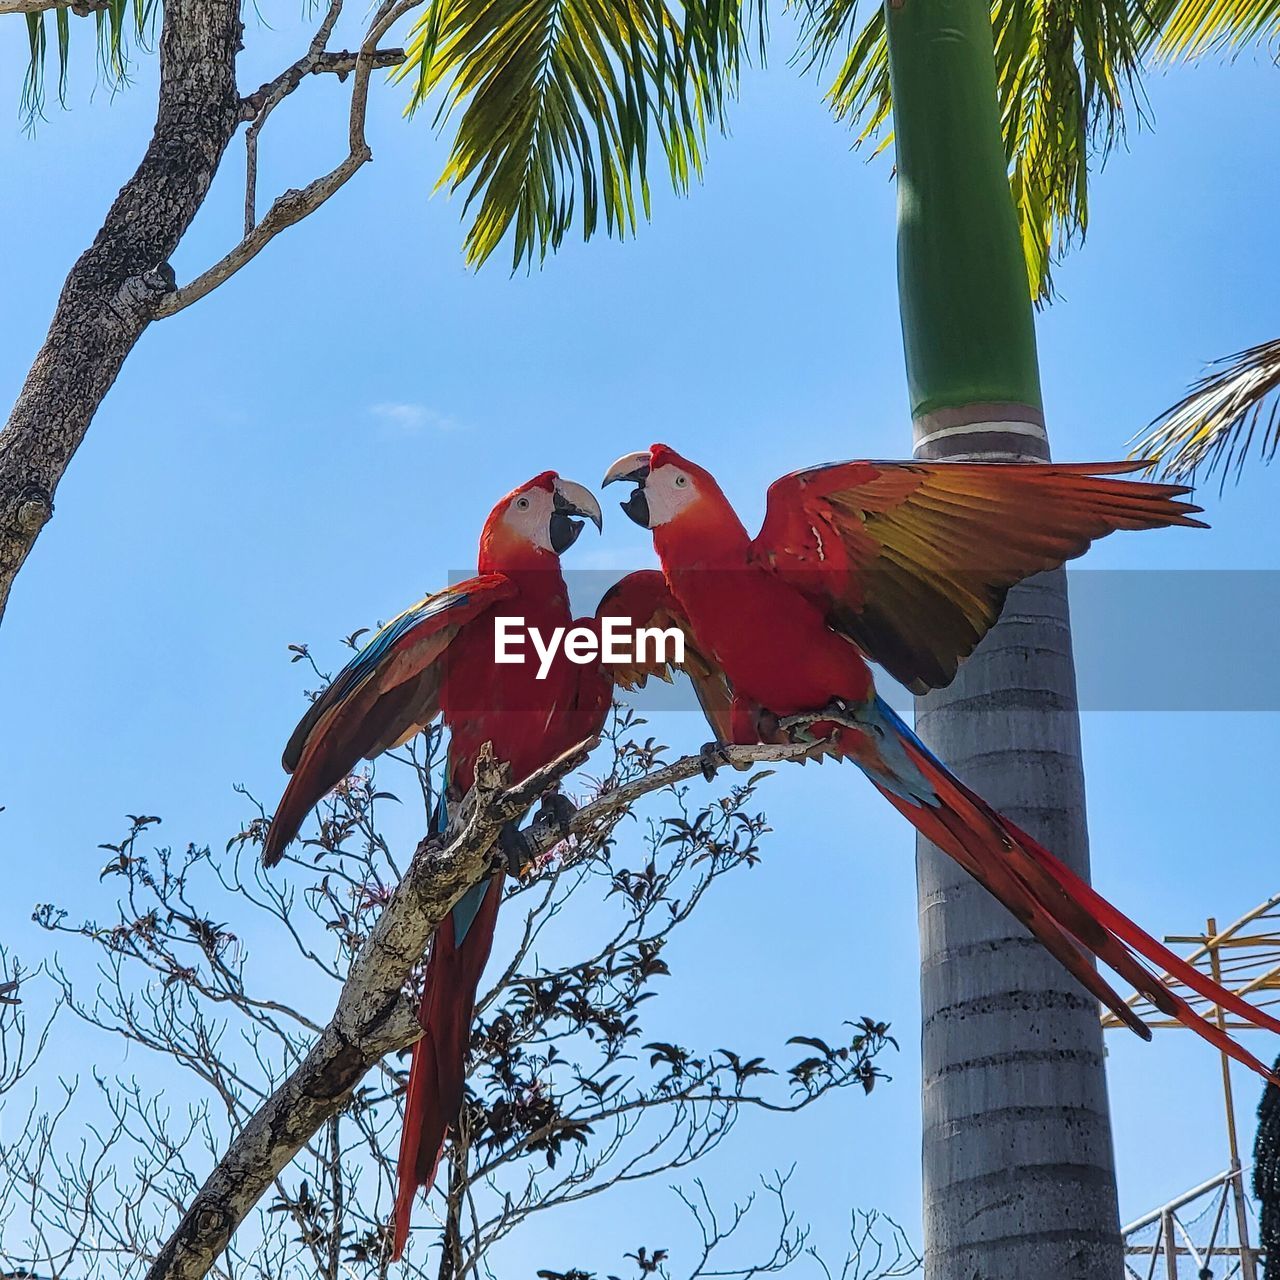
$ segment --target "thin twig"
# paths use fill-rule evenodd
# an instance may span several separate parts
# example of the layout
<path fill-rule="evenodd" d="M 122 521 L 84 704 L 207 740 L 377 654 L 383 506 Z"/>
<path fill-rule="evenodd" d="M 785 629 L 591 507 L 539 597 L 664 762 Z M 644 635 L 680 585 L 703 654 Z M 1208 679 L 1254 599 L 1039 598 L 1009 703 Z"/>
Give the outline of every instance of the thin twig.
<path fill-rule="evenodd" d="M 162 295 L 154 310 L 155 319 L 171 316 L 207 295 L 248 264 L 277 234 L 313 213 L 333 195 L 373 156 L 364 135 L 371 72 L 377 65 L 391 65 L 385 59 L 397 51 L 378 49 L 378 42 L 391 26 L 420 0 L 382 0 L 351 65 L 341 61 L 321 68 L 345 74 L 348 69 L 354 74 L 348 129 L 348 154 L 335 168 L 300 189 L 291 189 L 278 196 L 260 222 L 250 228 L 240 243 L 219 261 L 187 285 Z M 308 54 L 257 92 L 265 94 L 261 104 L 269 111 L 273 92 L 285 97 L 292 77 L 300 80 L 319 66 L 322 59 L 313 42 Z M 341 6 L 341 0 L 332 0 L 325 21 Z M 246 225 L 253 220 L 248 194 L 246 198 Z M 311 61 L 308 71 L 296 72 L 296 68 Z M 262 107 L 256 107 L 254 117 L 261 115 Z M 256 184 L 256 156 L 253 173 Z"/>

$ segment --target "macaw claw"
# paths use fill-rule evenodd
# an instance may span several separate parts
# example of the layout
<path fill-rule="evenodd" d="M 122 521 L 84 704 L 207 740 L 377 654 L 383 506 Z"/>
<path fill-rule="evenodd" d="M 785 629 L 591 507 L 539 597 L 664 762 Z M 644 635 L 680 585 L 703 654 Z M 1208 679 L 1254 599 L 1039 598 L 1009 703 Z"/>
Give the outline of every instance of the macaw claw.
<path fill-rule="evenodd" d="M 577 806 L 559 791 L 545 794 L 529 828 L 521 830 L 516 819 L 505 823 L 499 831 L 498 845 L 511 875 L 519 879 L 539 854 L 529 834 L 533 827 L 550 826 L 555 827 L 563 838 L 570 834 L 570 824 L 577 811 Z"/>
<path fill-rule="evenodd" d="M 712 741 L 704 744 L 700 749 L 699 754 L 702 774 L 708 782 L 713 781 L 719 768 L 732 764 L 726 745 L 719 741 Z"/>
<path fill-rule="evenodd" d="M 579 807 L 560 791 L 553 791 L 544 795 L 535 817 L 535 824 L 547 825 L 556 827 L 563 838 L 570 834 L 570 825 Z"/>
<path fill-rule="evenodd" d="M 776 720 L 777 727 L 791 742 L 816 747 L 829 744 L 841 728 L 865 732 L 874 731 L 883 734 L 872 711 L 872 703 L 851 703 L 843 698 L 835 697 L 819 710 L 791 715 Z M 821 724 L 837 727 L 824 734 L 816 733 L 815 726 Z"/>
<path fill-rule="evenodd" d="M 881 716 L 876 713 L 874 699 L 859 703 L 851 703 L 841 698 L 833 698 L 823 709 L 823 713 L 840 726 L 875 735 L 881 738 L 885 738 L 885 727 Z"/>
<path fill-rule="evenodd" d="M 503 856 L 509 874 L 518 879 L 535 858 L 536 852 L 527 835 L 521 830 L 517 821 L 513 820 L 504 823 L 499 832 L 498 847 Z"/>

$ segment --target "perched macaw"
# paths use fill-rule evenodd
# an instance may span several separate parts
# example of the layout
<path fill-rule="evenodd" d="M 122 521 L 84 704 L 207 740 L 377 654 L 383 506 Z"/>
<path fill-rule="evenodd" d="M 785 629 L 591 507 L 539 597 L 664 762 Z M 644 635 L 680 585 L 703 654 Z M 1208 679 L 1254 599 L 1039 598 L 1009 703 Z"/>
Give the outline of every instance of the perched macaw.
<path fill-rule="evenodd" d="M 632 619 L 637 626 L 678 625 L 675 607 L 659 573 L 634 573 L 606 593 L 595 618 L 574 623 L 559 559 L 581 532 L 583 517 L 601 526 L 600 506 L 586 488 L 546 471 L 508 494 L 490 513 L 481 535 L 476 576 L 426 598 L 379 630 L 312 705 L 287 743 L 282 762 L 291 776 L 263 843 L 263 862 L 274 867 L 310 809 L 358 764 L 408 740 L 441 716 L 450 733 L 444 795 L 454 804 L 472 787 L 478 751 L 487 742 L 519 781 L 602 729 L 616 683 L 630 688 L 655 674 L 670 678 L 662 663 L 574 663 L 560 646 L 546 671 L 537 660 L 497 663 L 496 618 L 515 617 L 548 638 L 556 628 L 589 627 L 599 636 L 599 620 L 606 615 Z M 504 877 L 499 873 L 477 884 L 460 900 L 433 940 L 419 1015 L 425 1034 L 414 1044 L 399 1158 L 393 1258 L 399 1258 L 406 1241 L 414 1192 L 433 1184 L 444 1142 L 461 1106 L 477 985 L 490 953 Z M 729 694 L 722 678 L 687 644 L 686 663 L 711 722 L 728 731 Z M 522 854 L 522 836 L 511 822 L 499 842 L 516 870 Z M 552 796 L 543 805 L 563 823 L 572 809 L 564 797 Z M 438 830 L 448 821 L 444 802 L 434 818 Z"/>
<path fill-rule="evenodd" d="M 876 662 L 915 692 L 945 686 L 1000 615 L 1007 592 L 1016 582 L 1082 554 L 1093 540 L 1119 529 L 1147 529 L 1175 525 L 1203 527 L 1179 486 L 1112 479 L 1142 463 L 1076 464 L 844 462 L 792 473 L 770 486 L 763 528 L 753 540 L 711 474 L 660 444 L 617 460 L 603 482 L 630 481 L 637 486 L 621 509 L 651 534 L 667 584 L 712 670 L 718 665 L 732 687 L 731 736 L 736 744 L 787 741 L 779 720 L 827 711 L 840 722 L 817 720 L 808 732 L 827 742 L 828 753 L 853 760 L 912 825 L 973 875 L 1095 996 L 1146 1039 L 1151 1033 L 1088 959 L 1090 951 L 1165 1012 L 1267 1078 L 1267 1068 L 1164 984 L 1133 954 L 1144 956 L 1220 1007 L 1278 1033 L 1280 1022 L 1213 982 L 1140 929 L 1048 851 L 957 779 L 877 694 L 868 662 Z"/>
<path fill-rule="evenodd" d="M 610 704 L 611 686 L 599 667 L 572 664 L 561 650 L 541 681 L 533 662 L 495 664 L 495 617 L 512 616 L 547 632 L 574 624 L 558 557 L 576 541 L 584 517 L 601 526 L 600 506 L 586 488 L 546 471 L 505 496 L 488 516 L 480 540 L 477 576 L 424 599 L 381 628 L 308 710 L 286 747 L 282 763 L 291 776 L 264 841 L 263 863 L 274 866 L 311 808 L 356 765 L 408 740 L 441 715 L 450 732 L 445 795 L 455 803 L 472 787 L 477 753 L 486 742 L 519 780 L 601 729 Z M 501 874 L 486 878 L 463 897 L 433 940 L 420 1012 L 425 1035 L 414 1045 L 399 1160 L 399 1181 L 394 1224 L 394 1257 L 399 1257 L 407 1237 L 415 1188 L 432 1185 L 447 1132 L 461 1107 L 476 988 L 489 955 L 503 886 Z M 518 835 L 513 825 L 503 832 L 510 848 Z M 444 804 L 437 811 L 436 826 L 444 828 Z"/>

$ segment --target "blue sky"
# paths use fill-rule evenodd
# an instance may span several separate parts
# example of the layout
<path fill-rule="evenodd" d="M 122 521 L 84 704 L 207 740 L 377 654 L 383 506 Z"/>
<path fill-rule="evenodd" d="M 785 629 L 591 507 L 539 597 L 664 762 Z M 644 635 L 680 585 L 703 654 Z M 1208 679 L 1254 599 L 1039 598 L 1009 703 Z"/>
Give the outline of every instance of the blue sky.
<path fill-rule="evenodd" d="M 59 490 L 57 512 L 16 586 L 0 636 L 0 845 L 7 873 L 0 937 L 29 959 L 47 947 L 28 919 L 32 903 L 56 897 L 78 914 L 107 910 L 98 843 L 119 833 L 124 812 L 161 813 L 165 840 L 221 843 L 245 816 L 236 781 L 271 802 L 280 787 L 279 748 L 298 717 L 303 680 L 284 647 L 304 639 L 335 660 L 340 636 L 388 615 L 472 562 L 479 525 L 497 495 L 546 466 L 593 486 L 614 456 L 661 438 L 714 469 L 751 524 L 771 478 L 799 466 L 845 456 L 903 456 L 910 441 L 894 283 L 894 200 L 889 159 L 867 163 L 779 51 L 770 70 L 749 70 L 728 138 L 713 140 L 705 181 L 685 200 L 657 192 L 654 221 L 629 243 L 571 241 L 540 273 L 508 275 L 502 259 L 473 274 L 461 260 L 460 201 L 430 194 L 444 154 L 425 119 L 401 120 L 402 91 L 375 85 L 369 120 L 375 162 L 317 215 L 284 235 L 226 287 L 143 337 Z M 672 1034 L 777 1051 L 785 1034 L 868 1012 L 892 1022 L 902 1041 L 890 1084 L 866 1100 L 849 1093 L 787 1125 L 746 1124 L 706 1171 L 731 1195 L 750 1189 L 746 1170 L 797 1161 L 796 1199 L 829 1253 L 839 1252 L 850 1206 L 886 1210 L 918 1230 L 917 992 L 912 834 L 852 771 L 797 769 L 771 780 L 763 799 L 775 827 L 764 864 L 710 902 L 680 964 L 697 972 L 662 1001 Z M 1094 181 L 1090 239 L 1057 273 L 1061 299 L 1038 321 L 1046 405 L 1057 457 L 1110 458 L 1211 359 L 1275 334 L 1280 262 L 1272 251 L 1280 169 L 1274 66 L 1247 56 L 1229 66 L 1165 72 L 1149 81 L 1152 128 L 1136 129 Z M 1273 826 L 1275 712 L 1095 711 L 1083 717 L 1096 883 L 1154 933 L 1195 931 L 1209 912 L 1230 920 L 1276 890 Z M 0 137 L 6 179 L 0 203 L 10 234 L 0 386 L 11 402 L 45 329 L 60 283 L 139 155 L 151 128 L 152 66 L 142 62 L 134 88 L 113 98 L 83 77 L 31 139 L 16 115 L 22 49 L 3 44 L 14 116 Z M 1108 1041 L 1123 1218 L 1130 1219 L 1224 1167 L 1216 1055 L 1186 1033 Z M 1128 657 L 1123 681 L 1205 680 L 1224 670 L 1265 689 L 1275 580 L 1258 574 L 1226 617 L 1205 619 L 1173 584 Z M 1256 469 L 1219 498 L 1215 482 L 1202 496 L 1214 529 L 1116 538 L 1090 553 L 1095 569 L 1280 569 L 1279 473 Z M 341 154 L 343 90 L 316 81 L 277 112 L 264 136 L 261 194 L 302 183 Z M 173 265 L 188 280 L 234 242 L 242 199 L 236 150 Z M 674 1221 L 678 1207 L 662 1188 L 646 1188 L 578 1220 L 608 1265 L 636 1242 L 610 1229 L 622 1214 Z M 649 560 L 639 533 L 619 517 L 573 551 L 575 567 L 623 571 Z M 269 32 L 250 21 L 242 84 L 269 76 L 299 37 L 291 21 Z M 668 739 L 693 748 L 706 736 L 690 717 L 670 716 Z M 1260 1087 L 1236 1075 L 1246 1130 Z M 127 1065 L 117 1044 L 91 1048 L 108 1069 Z M 1279 1047 L 1257 1034 L 1251 1047 L 1270 1058 Z M 66 1061 L 86 1047 L 66 1028 Z M 1095 647 L 1080 664 L 1113 668 Z"/>

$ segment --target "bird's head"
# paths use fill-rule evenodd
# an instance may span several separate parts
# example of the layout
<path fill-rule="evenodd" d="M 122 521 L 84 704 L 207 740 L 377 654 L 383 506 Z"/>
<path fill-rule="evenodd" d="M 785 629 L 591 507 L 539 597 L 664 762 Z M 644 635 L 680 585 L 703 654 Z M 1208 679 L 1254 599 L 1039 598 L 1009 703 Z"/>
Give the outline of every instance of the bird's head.
<path fill-rule="evenodd" d="M 625 514 L 640 527 L 651 530 L 680 521 L 723 499 L 719 486 L 709 473 L 663 444 L 654 444 L 649 450 L 625 455 L 610 467 L 603 480 L 602 485 L 623 481 L 637 485 L 631 495 L 621 506 Z"/>
<path fill-rule="evenodd" d="M 602 483 L 606 485 L 623 480 L 637 486 L 621 508 L 634 523 L 655 533 L 655 543 L 671 543 L 673 538 L 705 537 L 728 523 L 735 528 L 740 527 L 719 486 L 711 474 L 664 444 L 654 444 L 649 450 L 625 455 L 610 467 Z"/>
<path fill-rule="evenodd" d="M 480 567 L 483 572 L 499 572 L 526 567 L 547 567 L 575 542 L 586 519 L 602 530 L 602 511 L 592 493 L 582 485 L 559 477 L 554 471 L 546 471 L 513 490 L 496 505 L 487 519 L 481 539 Z"/>

